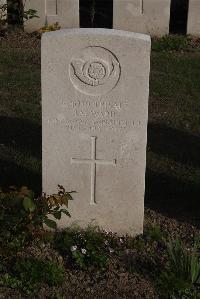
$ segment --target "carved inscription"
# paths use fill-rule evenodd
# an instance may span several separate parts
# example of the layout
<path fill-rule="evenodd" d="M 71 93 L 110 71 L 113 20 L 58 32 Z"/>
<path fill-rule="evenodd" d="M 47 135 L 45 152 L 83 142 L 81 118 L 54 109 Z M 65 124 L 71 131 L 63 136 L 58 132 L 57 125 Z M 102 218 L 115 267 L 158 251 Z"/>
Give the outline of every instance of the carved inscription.
<path fill-rule="evenodd" d="M 117 84 L 120 78 L 121 71 L 119 62 L 113 53 L 107 49 L 101 47 L 95 46 L 91 46 L 82 50 L 76 55 L 72 57 L 71 62 L 69 68 L 69 76 L 72 83 L 75 88 L 80 92 L 84 94 L 95 96 L 106 94 L 112 90 Z"/>
<path fill-rule="evenodd" d="M 93 132 L 98 131 L 120 131 L 125 129 L 129 129 L 134 128 L 135 124 L 134 120 L 126 119 L 125 115 L 128 110 L 128 103 L 124 102 L 112 102 L 100 100 L 98 101 L 75 100 L 70 102 L 64 101 L 62 102 L 61 109 L 64 113 L 57 114 L 57 117 L 50 118 L 46 121 L 50 124 L 58 125 L 70 131 L 78 132 L 83 131 L 89 131 Z M 67 117 L 65 111 L 66 111 L 68 116 Z"/>
<path fill-rule="evenodd" d="M 95 136 L 91 136 L 91 159 L 83 159 L 71 158 L 71 163 L 74 164 L 87 164 L 91 165 L 91 193 L 90 204 L 92 205 L 96 204 L 95 193 L 96 195 L 96 166 L 97 164 L 102 165 L 109 165 L 114 166 L 116 165 L 116 161 L 115 159 L 111 161 L 96 159 L 96 141 L 97 137 Z"/>

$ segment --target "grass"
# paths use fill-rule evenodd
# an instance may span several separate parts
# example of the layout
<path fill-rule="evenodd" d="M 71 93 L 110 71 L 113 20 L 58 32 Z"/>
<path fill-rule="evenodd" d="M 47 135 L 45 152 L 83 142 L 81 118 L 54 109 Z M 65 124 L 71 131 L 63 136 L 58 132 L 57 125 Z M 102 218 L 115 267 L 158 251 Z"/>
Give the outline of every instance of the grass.
<path fill-rule="evenodd" d="M 199 214 L 197 201 L 199 192 L 200 178 L 200 157 L 198 153 L 200 152 L 200 118 L 199 114 L 200 110 L 200 86 L 199 82 L 200 68 L 200 51 L 193 52 L 188 51 L 183 53 L 165 51 L 167 52 L 152 52 L 150 87 L 149 122 L 148 133 L 147 174 L 146 178 L 147 182 L 146 205 L 160 211 L 173 217 L 177 217 L 189 221 L 198 221 Z"/>
<path fill-rule="evenodd" d="M 172 41 L 154 41 L 151 59 L 150 93 L 147 158 L 146 189 L 145 206 L 176 218 L 197 224 L 199 215 L 198 200 L 200 189 L 200 101 L 200 50 L 193 51 L 184 40 L 180 47 Z M 10 46 L 10 42 L 0 41 L 0 99 L 1 103 L 0 110 L 0 153 L 1 185 L 26 185 L 37 192 L 41 192 L 41 110 L 40 61 L 40 48 L 14 46 Z M 177 49 L 182 51 L 174 51 Z"/>
<path fill-rule="evenodd" d="M 27 185 L 39 192 L 41 189 L 41 105 L 40 76 L 40 49 L 32 49 L 10 48 L 8 44 L 3 42 L 0 46 L 0 84 L 1 88 L 0 93 L 1 102 L 0 111 L 0 158 L 1 180 L 1 185 L 6 186 L 12 184 L 23 185 Z"/>

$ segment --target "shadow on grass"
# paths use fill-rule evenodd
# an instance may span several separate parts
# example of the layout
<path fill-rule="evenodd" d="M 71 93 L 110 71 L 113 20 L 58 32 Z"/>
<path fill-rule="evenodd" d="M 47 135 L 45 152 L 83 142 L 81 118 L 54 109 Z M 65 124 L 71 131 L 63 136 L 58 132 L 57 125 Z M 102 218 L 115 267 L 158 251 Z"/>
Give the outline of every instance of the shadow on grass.
<path fill-rule="evenodd" d="M 170 217 L 174 218 L 191 223 L 200 227 L 200 205 L 199 200 L 200 190 L 200 186 L 176 179 L 168 176 L 164 174 L 159 174 L 147 169 L 146 176 L 146 185 L 145 206 L 154 210 Z"/>
<path fill-rule="evenodd" d="M 19 187 L 24 186 L 26 186 L 35 192 L 36 196 L 37 195 L 41 194 L 42 186 L 42 179 L 41 174 L 36 173 L 32 171 L 14 163 L 7 161 L 0 160 L 0 165 L 1 175 L 0 179 L 1 187 L 3 188 L 7 188 L 12 185 Z"/>
<path fill-rule="evenodd" d="M 200 167 L 200 138 L 178 130 L 173 128 L 168 127 L 164 125 L 156 124 L 152 124 L 150 123 L 148 127 L 148 146 L 152 152 L 154 152 L 163 156 L 169 157 L 175 161 L 195 167 L 195 168 Z"/>
<path fill-rule="evenodd" d="M 16 152 L 16 157 L 9 157 L 7 153 L 6 159 L 3 154 L 0 159 L 0 183 L 1 187 L 6 188 L 12 185 L 20 187 L 25 185 L 33 190 L 37 193 L 41 193 L 41 186 L 42 184 L 41 173 L 35 172 L 33 168 L 32 170 L 30 165 L 26 165 L 25 161 L 29 156 L 31 161 L 32 157 L 40 162 L 42 154 L 42 146 L 41 127 L 39 124 L 33 123 L 25 119 L 23 119 L 1 116 L 0 119 L 0 144 L 11 150 L 14 156 Z M 20 154 L 20 161 L 16 160 L 18 156 L 18 151 Z M 24 161 L 22 160 L 24 155 Z"/>
<path fill-rule="evenodd" d="M 42 144 L 41 127 L 39 124 L 33 123 L 25 119 L 1 116 L 0 119 L 0 144 L 3 144 L 7 146 L 13 147 L 13 146 L 17 147 L 21 150 L 19 151 L 25 152 L 36 158 L 41 159 L 42 155 Z"/>
<path fill-rule="evenodd" d="M 194 177 L 192 182 L 191 179 L 183 179 L 171 176 L 170 173 L 165 173 L 163 167 L 163 172 L 158 173 L 152 169 L 148 168 L 148 163 L 147 161 L 146 183 L 145 206 L 170 217 L 178 219 L 195 225 L 200 227 L 200 210 L 199 206 L 200 190 L 200 184 L 196 183 Z M 200 140 L 199 138 L 177 130 L 175 129 L 169 128 L 163 125 L 154 125 L 150 124 L 148 130 L 148 147 L 150 151 L 160 155 L 163 157 L 167 157 L 174 161 L 179 162 L 187 166 L 191 166 L 197 169 L 200 165 Z"/>

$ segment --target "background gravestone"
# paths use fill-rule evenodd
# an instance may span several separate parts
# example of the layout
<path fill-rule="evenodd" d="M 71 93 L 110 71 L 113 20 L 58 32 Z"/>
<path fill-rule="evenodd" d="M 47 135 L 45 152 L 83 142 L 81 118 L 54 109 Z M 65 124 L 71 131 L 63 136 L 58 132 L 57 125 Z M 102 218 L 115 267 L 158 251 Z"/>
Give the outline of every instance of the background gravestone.
<path fill-rule="evenodd" d="M 0 13 L 1 13 L 1 17 L 4 19 L 8 18 L 7 17 L 7 10 L 4 11 L 6 12 L 2 11 Z M 0 7 L 2 7 L 7 4 L 7 1 L 5 0 L 0 0 Z"/>
<path fill-rule="evenodd" d="M 113 28 L 136 32 L 145 33 L 158 36 L 164 35 L 169 33 L 170 8 L 171 0 L 113 0 Z"/>
<path fill-rule="evenodd" d="M 39 29 L 45 25 L 46 20 L 49 25 L 53 24 L 57 22 L 63 28 L 73 28 L 79 27 L 79 0 L 27 0 L 23 3 L 25 3 L 25 10 L 32 9 L 37 10 L 37 14 L 40 18 L 34 18 L 25 23 L 25 31 L 30 32 L 35 31 Z"/>
<path fill-rule="evenodd" d="M 57 184 L 63 185 L 67 190 L 72 189 L 78 192 L 74 201 L 70 203 L 69 209 L 72 216 L 71 220 L 63 219 L 60 225 L 65 226 L 75 221 L 84 226 L 93 221 L 102 227 L 121 233 L 128 233 L 133 235 L 143 232 L 145 174 L 149 82 L 150 58 L 150 36 L 121 31 L 105 29 L 73 29 L 44 34 L 42 38 L 42 87 L 43 151 L 43 190 L 48 193 L 56 192 Z"/>
<path fill-rule="evenodd" d="M 200 1 L 198 0 L 189 0 L 189 6 L 188 17 L 187 30 L 187 34 L 196 35 L 200 36 Z"/>

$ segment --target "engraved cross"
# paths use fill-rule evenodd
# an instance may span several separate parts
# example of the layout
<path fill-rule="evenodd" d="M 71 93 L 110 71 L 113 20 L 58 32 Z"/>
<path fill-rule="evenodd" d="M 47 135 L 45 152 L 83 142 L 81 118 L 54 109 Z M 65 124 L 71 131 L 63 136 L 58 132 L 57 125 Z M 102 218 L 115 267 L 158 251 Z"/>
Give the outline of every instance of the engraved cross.
<path fill-rule="evenodd" d="M 116 161 L 115 159 L 111 161 L 99 159 L 96 159 L 96 141 L 97 137 L 95 136 L 91 136 L 91 159 L 83 159 L 71 158 L 71 163 L 82 164 L 90 164 L 91 166 L 91 197 L 90 204 L 92 205 L 96 204 L 95 194 L 96 188 L 96 166 L 97 164 L 102 165 L 111 165 L 115 166 L 116 165 Z"/>

